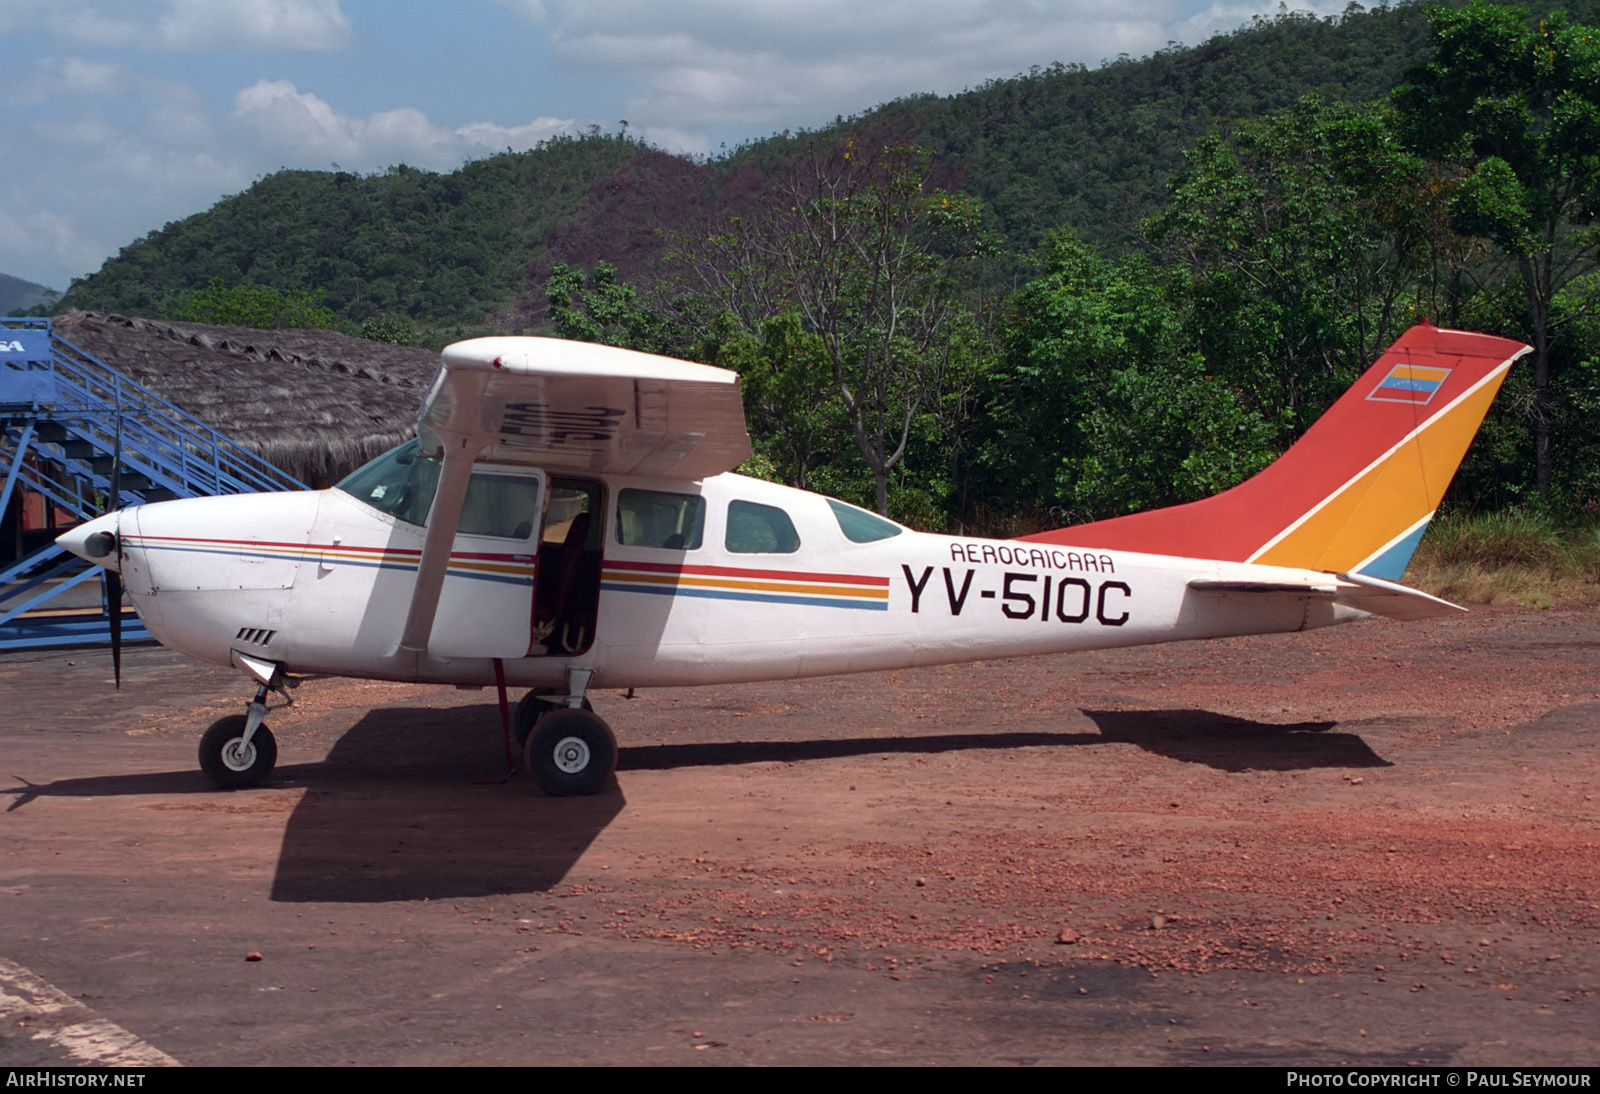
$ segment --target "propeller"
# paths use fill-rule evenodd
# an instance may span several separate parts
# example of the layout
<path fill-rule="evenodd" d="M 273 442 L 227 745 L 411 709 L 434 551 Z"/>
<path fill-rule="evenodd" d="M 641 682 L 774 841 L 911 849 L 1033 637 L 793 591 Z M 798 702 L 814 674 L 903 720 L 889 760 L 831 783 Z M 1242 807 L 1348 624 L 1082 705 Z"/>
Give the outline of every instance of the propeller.
<path fill-rule="evenodd" d="M 122 606 L 123 586 L 120 571 L 123 554 L 120 541 L 123 446 L 121 420 L 119 414 L 113 449 L 112 462 L 104 512 L 59 537 L 57 543 L 78 556 L 101 566 L 115 685 L 120 690 L 122 663 Z"/>
<path fill-rule="evenodd" d="M 119 568 L 105 568 L 104 573 L 105 591 L 109 615 L 108 621 L 112 655 L 115 689 L 120 690 L 122 659 L 122 586 Z M 114 512 L 121 508 L 122 436 L 122 418 L 120 412 L 116 416 L 115 444 L 110 484 L 109 512 Z M 116 543 L 113 548 L 120 554 L 120 543 Z"/>

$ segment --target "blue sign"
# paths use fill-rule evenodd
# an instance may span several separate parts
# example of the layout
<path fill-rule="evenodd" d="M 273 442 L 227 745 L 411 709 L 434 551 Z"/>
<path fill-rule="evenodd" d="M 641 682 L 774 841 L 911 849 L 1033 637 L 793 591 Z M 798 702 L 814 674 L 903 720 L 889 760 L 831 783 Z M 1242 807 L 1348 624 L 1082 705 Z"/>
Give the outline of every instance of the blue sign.
<path fill-rule="evenodd" d="M 0 362 L 47 361 L 51 359 L 51 338 L 48 330 L 28 329 L 7 329 L 0 326 Z"/>
<path fill-rule="evenodd" d="M 56 402 L 55 373 L 40 369 L 21 369 L 0 364 L 0 406 L 31 408 L 40 404 L 50 404 Z"/>

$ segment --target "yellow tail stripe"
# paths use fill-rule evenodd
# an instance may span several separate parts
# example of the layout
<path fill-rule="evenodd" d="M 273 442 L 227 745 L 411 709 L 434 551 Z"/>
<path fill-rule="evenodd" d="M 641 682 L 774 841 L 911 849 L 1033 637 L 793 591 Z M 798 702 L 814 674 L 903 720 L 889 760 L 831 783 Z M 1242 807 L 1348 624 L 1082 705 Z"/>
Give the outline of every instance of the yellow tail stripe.
<path fill-rule="evenodd" d="M 1263 564 L 1304 567 L 1335 572 L 1351 570 L 1435 510 L 1499 388 L 1504 372 L 1428 423 L 1418 435 L 1360 477 L 1288 535 L 1252 561 Z"/>

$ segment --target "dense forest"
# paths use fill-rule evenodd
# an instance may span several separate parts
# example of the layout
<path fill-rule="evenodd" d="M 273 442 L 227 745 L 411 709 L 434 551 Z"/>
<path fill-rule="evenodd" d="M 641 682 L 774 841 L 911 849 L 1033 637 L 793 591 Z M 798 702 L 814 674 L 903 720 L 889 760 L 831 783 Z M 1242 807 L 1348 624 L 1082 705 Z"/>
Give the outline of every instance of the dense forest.
<path fill-rule="evenodd" d="M 1421 318 L 1521 338 L 1536 349 L 1511 378 L 1447 503 L 1462 510 L 1523 506 L 1571 518 L 1599 509 L 1600 303 L 1600 31 L 1600 0 L 1556 12 L 1481 5 L 1349 7 L 1340 19 L 1284 13 L 1200 45 L 1088 68 L 1052 65 L 950 97 L 913 96 L 814 131 L 776 135 L 700 163 L 596 131 L 437 174 L 401 165 L 374 175 L 288 170 L 135 242 L 69 291 L 61 306 L 210 321 L 335 326 L 372 337 L 437 345 L 470 334 L 519 330 L 608 342 L 719 364 L 741 372 L 757 454 L 748 470 L 878 508 L 917 526 L 1014 532 L 1192 499 L 1236 483 L 1280 453 L 1396 335 Z"/>

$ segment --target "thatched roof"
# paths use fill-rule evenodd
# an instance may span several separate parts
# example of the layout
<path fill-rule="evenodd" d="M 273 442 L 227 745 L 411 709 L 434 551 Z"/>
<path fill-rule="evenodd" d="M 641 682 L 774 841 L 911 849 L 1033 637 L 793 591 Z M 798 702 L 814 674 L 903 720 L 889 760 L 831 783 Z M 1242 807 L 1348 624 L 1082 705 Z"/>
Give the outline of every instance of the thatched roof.
<path fill-rule="evenodd" d="M 413 434 L 417 412 L 438 359 L 435 351 L 396 346 L 321 330 L 261 330 L 131 318 L 74 311 L 52 320 L 56 334 L 312 486 L 334 480 Z"/>

